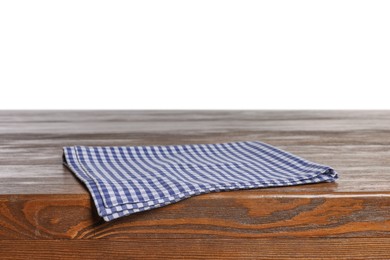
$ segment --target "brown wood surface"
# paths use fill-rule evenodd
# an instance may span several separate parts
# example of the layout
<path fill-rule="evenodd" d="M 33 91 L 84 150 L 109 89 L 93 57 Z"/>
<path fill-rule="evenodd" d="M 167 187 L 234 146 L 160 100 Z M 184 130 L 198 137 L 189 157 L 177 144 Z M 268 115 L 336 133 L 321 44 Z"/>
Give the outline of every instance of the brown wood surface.
<path fill-rule="evenodd" d="M 64 252 L 73 247 L 80 251 L 84 249 L 93 256 L 93 248 L 114 248 L 98 253 L 115 255 L 115 249 L 141 256 L 142 249 L 137 249 L 138 241 L 143 241 L 146 251 L 154 244 L 177 248 L 170 257 L 180 256 L 180 250 L 193 256 L 211 255 L 213 249 L 229 248 L 220 256 L 235 256 L 258 257 L 261 250 L 268 257 L 300 256 L 290 245 L 305 241 L 301 256 L 313 255 L 317 246 L 338 253 L 345 258 L 350 254 L 355 258 L 368 256 L 368 252 L 378 252 L 373 257 L 384 258 L 385 250 L 390 251 L 390 130 L 390 111 L 0 111 L 0 252 L 11 252 L 12 245 L 17 245 L 23 249 L 18 256 L 23 257 L 23 252 L 29 253 L 29 248 L 49 246 Z M 262 189 L 214 193 L 193 197 L 175 204 L 149 211 L 136 214 L 106 223 L 97 216 L 88 193 L 82 184 L 62 165 L 62 147 L 72 145 L 158 145 L 226 142 L 243 140 L 259 140 L 276 146 L 313 161 L 332 166 L 340 173 L 340 179 L 335 183 L 329 183 Z M 184 247 L 177 247 L 177 243 L 182 243 Z M 41 257 L 46 256 L 42 248 Z M 73 255 L 64 253 L 64 257 Z"/>
<path fill-rule="evenodd" d="M 110 241 L 102 240 L 84 241 L 66 240 L 53 240 L 47 241 L 37 240 L 33 241 L 27 240 L 12 240 L 0 241 L 0 249 L 2 249 L 2 259 L 29 259 L 33 258 L 40 259 L 154 259 L 182 259 L 186 258 L 195 259 L 318 259 L 388 259 L 390 238 L 356 238 L 326 239 L 322 238 L 316 239 L 224 239 L 217 240 L 213 239 L 151 239 L 138 239 Z"/>

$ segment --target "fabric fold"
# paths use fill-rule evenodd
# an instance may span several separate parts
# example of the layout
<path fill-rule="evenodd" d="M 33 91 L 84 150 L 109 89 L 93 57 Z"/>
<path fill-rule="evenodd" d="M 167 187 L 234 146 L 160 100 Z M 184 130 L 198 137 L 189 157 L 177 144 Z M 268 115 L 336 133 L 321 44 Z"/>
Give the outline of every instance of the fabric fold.
<path fill-rule="evenodd" d="M 99 215 L 107 222 L 120 217 L 170 204 L 193 196 L 211 192 L 295 185 L 324 182 L 333 182 L 338 178 L 338 174 L 330 167 L 312 162 L 267 144 L 255 141 L 237 142 L 213 144 L 180 145 L 162 146 L 130 146 L 100 147 L 78 146 L 64 147 L 64 164 L 84 183 L 91 194 Z"/>

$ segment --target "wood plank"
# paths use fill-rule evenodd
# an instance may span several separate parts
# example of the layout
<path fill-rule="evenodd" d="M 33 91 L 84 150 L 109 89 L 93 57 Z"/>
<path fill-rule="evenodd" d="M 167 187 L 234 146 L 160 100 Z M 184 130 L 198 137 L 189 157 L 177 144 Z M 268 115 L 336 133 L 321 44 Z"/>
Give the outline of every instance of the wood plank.
<path fill-rule="evenodd" d="M 313 161 L 319 162 L 330 165 L 336 169 L 342 177 L 337 181 L 336 185 L 330 184 L 314 188 L 310 185 L 271 189 L 271 192 L 280 193 L 313 192 L 327 194 L 330 192 L 338 193 L 349 192 L 372 192 L 389 193 L 390 189 L 390 149 L 383 145 L 346 145 L 342 146 L 322 145 L 293 145 L 284 145 L 279 147 Z M 29 150 L 25 149 L 26 156 L 14 152 L 9 155 L 10 158 L 3 158 L 6 164 L 0 165 L 0 186 L 1 194 L 67 194 L 75 192 L 79 194 L 85 194 L 85 190 L 69 171 L 66 167 L 62 166 L 62 155 L 61 146 L 51 148 L 47 151 L 38 152 L 35 150 L 30 150 L 32 156 L 27 160 Z M 47 160 L 48 156 L 54 160 L 47 164 L 34 164 L 40 162 L 41 159 Z M 11 160 L 15 160 L 12 164 L 8 165 Z M 259 190 L 260 193 L 269 191 Z M 19 165 L 15 165 L 19 161 L 21 161 Z M 40 154 L 35 157 L 36 152 Z"/>
<path fill-rule="evenodd" d="M 8 240 L 0 241 L 1 259 L 7 259 L 125 259 L 242 259 L 365 259 L 388 259 L 390 250 L 390 238 L 358 238 L 328 239 L 320 238 L 310 239 L 217 239 L 151 239 L 134 239 L 125 241 L 111 240 L 86 240 L 82 241 L 62 240 L 43 241 L 19 240 L 21 241 Z"/>
<path fill-rule="evenodd" d="M 281 194 L 265 195 L 249 191 L 235 191 L 202 195 L 160 208 L 139 213 L 107 223 L 102 221 L 96 214 L 87 196 L 63 195 L 53 195 L 49 197 L 44 195 L 24 195 L 4 196 L 0 198 L 0 239 L 125 239 L 162 237 L 166 238 L 233 237 L 257 238 L 264 237 L 390 237 L 390 194 L 354 195 L 347 194 L 321 196 L 307 193 L 296 195 Z"/>
<path fill-rule="evenodd" d="M 390 131 L 390 118 L 386 111 L 82 111 L 2 111 L 0 115 L 0 134 L 4 134 L 8 138 L 18 137 L 19 134 L 34 134 L 38 137 L 45 134 L 70 134 L 75 133 L 82 134 L 127 133 L 131 128 L 131 132 L 156 133 L 183 132 L 206 132 L 238 130 L 277 131 L 314 131 L 335 133 L 339 132 L 368 130 L 375 131 Z"/>

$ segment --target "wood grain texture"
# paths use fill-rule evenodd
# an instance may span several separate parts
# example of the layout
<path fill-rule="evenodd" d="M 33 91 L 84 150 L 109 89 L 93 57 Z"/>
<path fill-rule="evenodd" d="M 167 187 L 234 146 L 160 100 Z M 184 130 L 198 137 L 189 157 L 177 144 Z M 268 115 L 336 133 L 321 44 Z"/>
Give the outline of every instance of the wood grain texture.
<path fill-rule="evenodd" d="M 389 196 L 363 196 L 357 195 L 353 197 L 346 195 L 331 196 L 305 195 L 259 195 L 252 192 L 238 191 L 236 192 L 224 192 L 199 196 L 168 206 L 136 214 L 107 223 L 101 220 L 94 211 L 94 207 L 86 197 L 68 195 L 64 196 L 53 195 L 49 198 L 45 195 L 25 196 L 19 196 L 6 200 L 0 200 L 0 239 L 121 239 L 162 237 L 167 238 L 204 238 L 208 237 L 227 238 L 294 237 L 389 237 L 390 231 L 390 213 Z"/>
<path fill-rule="evenodd" d="M 368 259 L 370 252 L 373 257 L 384 258 L 384 251 L 389 248 L 390 228 L 390 111 L 0 111 L 0 252 L 10 252 L 13 243 L 22 248 L 18 256 L 28 256 L 32 248 L 55 248 L 66 258 L 73 258 L 68 248 L 73 247 L 76 253 L 85 249 L 92 257 L 107 254 L 120 257 L 114 249 L 141 256 L 143 251 L 136 247 L 141 240 L 148 253 L 155 242 L 177 250 L 168 257 L 179 257 L 181 252 L 195 256 L 212 255 L 211 248 L 220 252 L 222 258 L 238 256 L 257 258 L 259 251 L 264 251 L 264 256 L 279 258 L 307 257 L 318 247 L 331 251 L 334 256 Z M 329 183 L 214 193 L 193 197 L 178 203 L 161 208 L 136 214 L 106 223 L 98 217 L 87 190 L 62 164 L 62 147 L 73 145 L 160 145 L 227 142 L 244 140 L 259 140 L 281 148 L 310 160 L 332 166 L 340 173 L 340 179 L 335 183 Z M 291 245 L 304 243 L 302 256 Z M 37 253 L 44 258 L 48 253 L 43 249 Z M 94 253 L 93 247 L 106 248 Z M 358 251 L 363 246 L 370 249 Z M 182 243 L 184 247 L 178 247 L 176 243 Z"/>
<path fill-rule="evenodd" d="M 83 241 L 67 240 L 56 240 L 46 241 L 38 240 L 34 241 L 24 240 L 15 241 L 11 240 L 0 241 L 1 259 L 110 259 L 226 259 L 365 259 L 389 259 L 390 238 L 367 238 L 359 239 L 355 238 L 333 239 L 257 239 L 152 239 L 140 239 L 108 241 L 104 240 Z"/>

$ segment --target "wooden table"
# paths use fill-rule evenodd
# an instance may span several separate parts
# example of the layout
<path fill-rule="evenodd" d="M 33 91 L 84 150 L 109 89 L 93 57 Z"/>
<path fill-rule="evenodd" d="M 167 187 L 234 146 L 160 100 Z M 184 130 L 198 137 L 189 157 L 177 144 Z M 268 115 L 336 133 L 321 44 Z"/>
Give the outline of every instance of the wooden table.
<path fill-rule="evenodd" d="M 181 258 L 185 256 L 195 258 L 304 258 L 351 258 L 355 259 L 390 258 L 390 111 L 0 111 L 0 259 L 56 258 L 141 258 Z M 78 145 L 112 146 L 117 145 L 159 145 L 226 142 L 242 140 L 259 140 L 276 146 L 313 161 L 332 166 L 340 173 L 340 179 L 335 183 L 330 183 L 215 193 L 195 197 L 164 207 L 136 214 L 106 223 L 97 216 L 89 194 L 85 188 L 62 164 L 62 146 Z"/>

